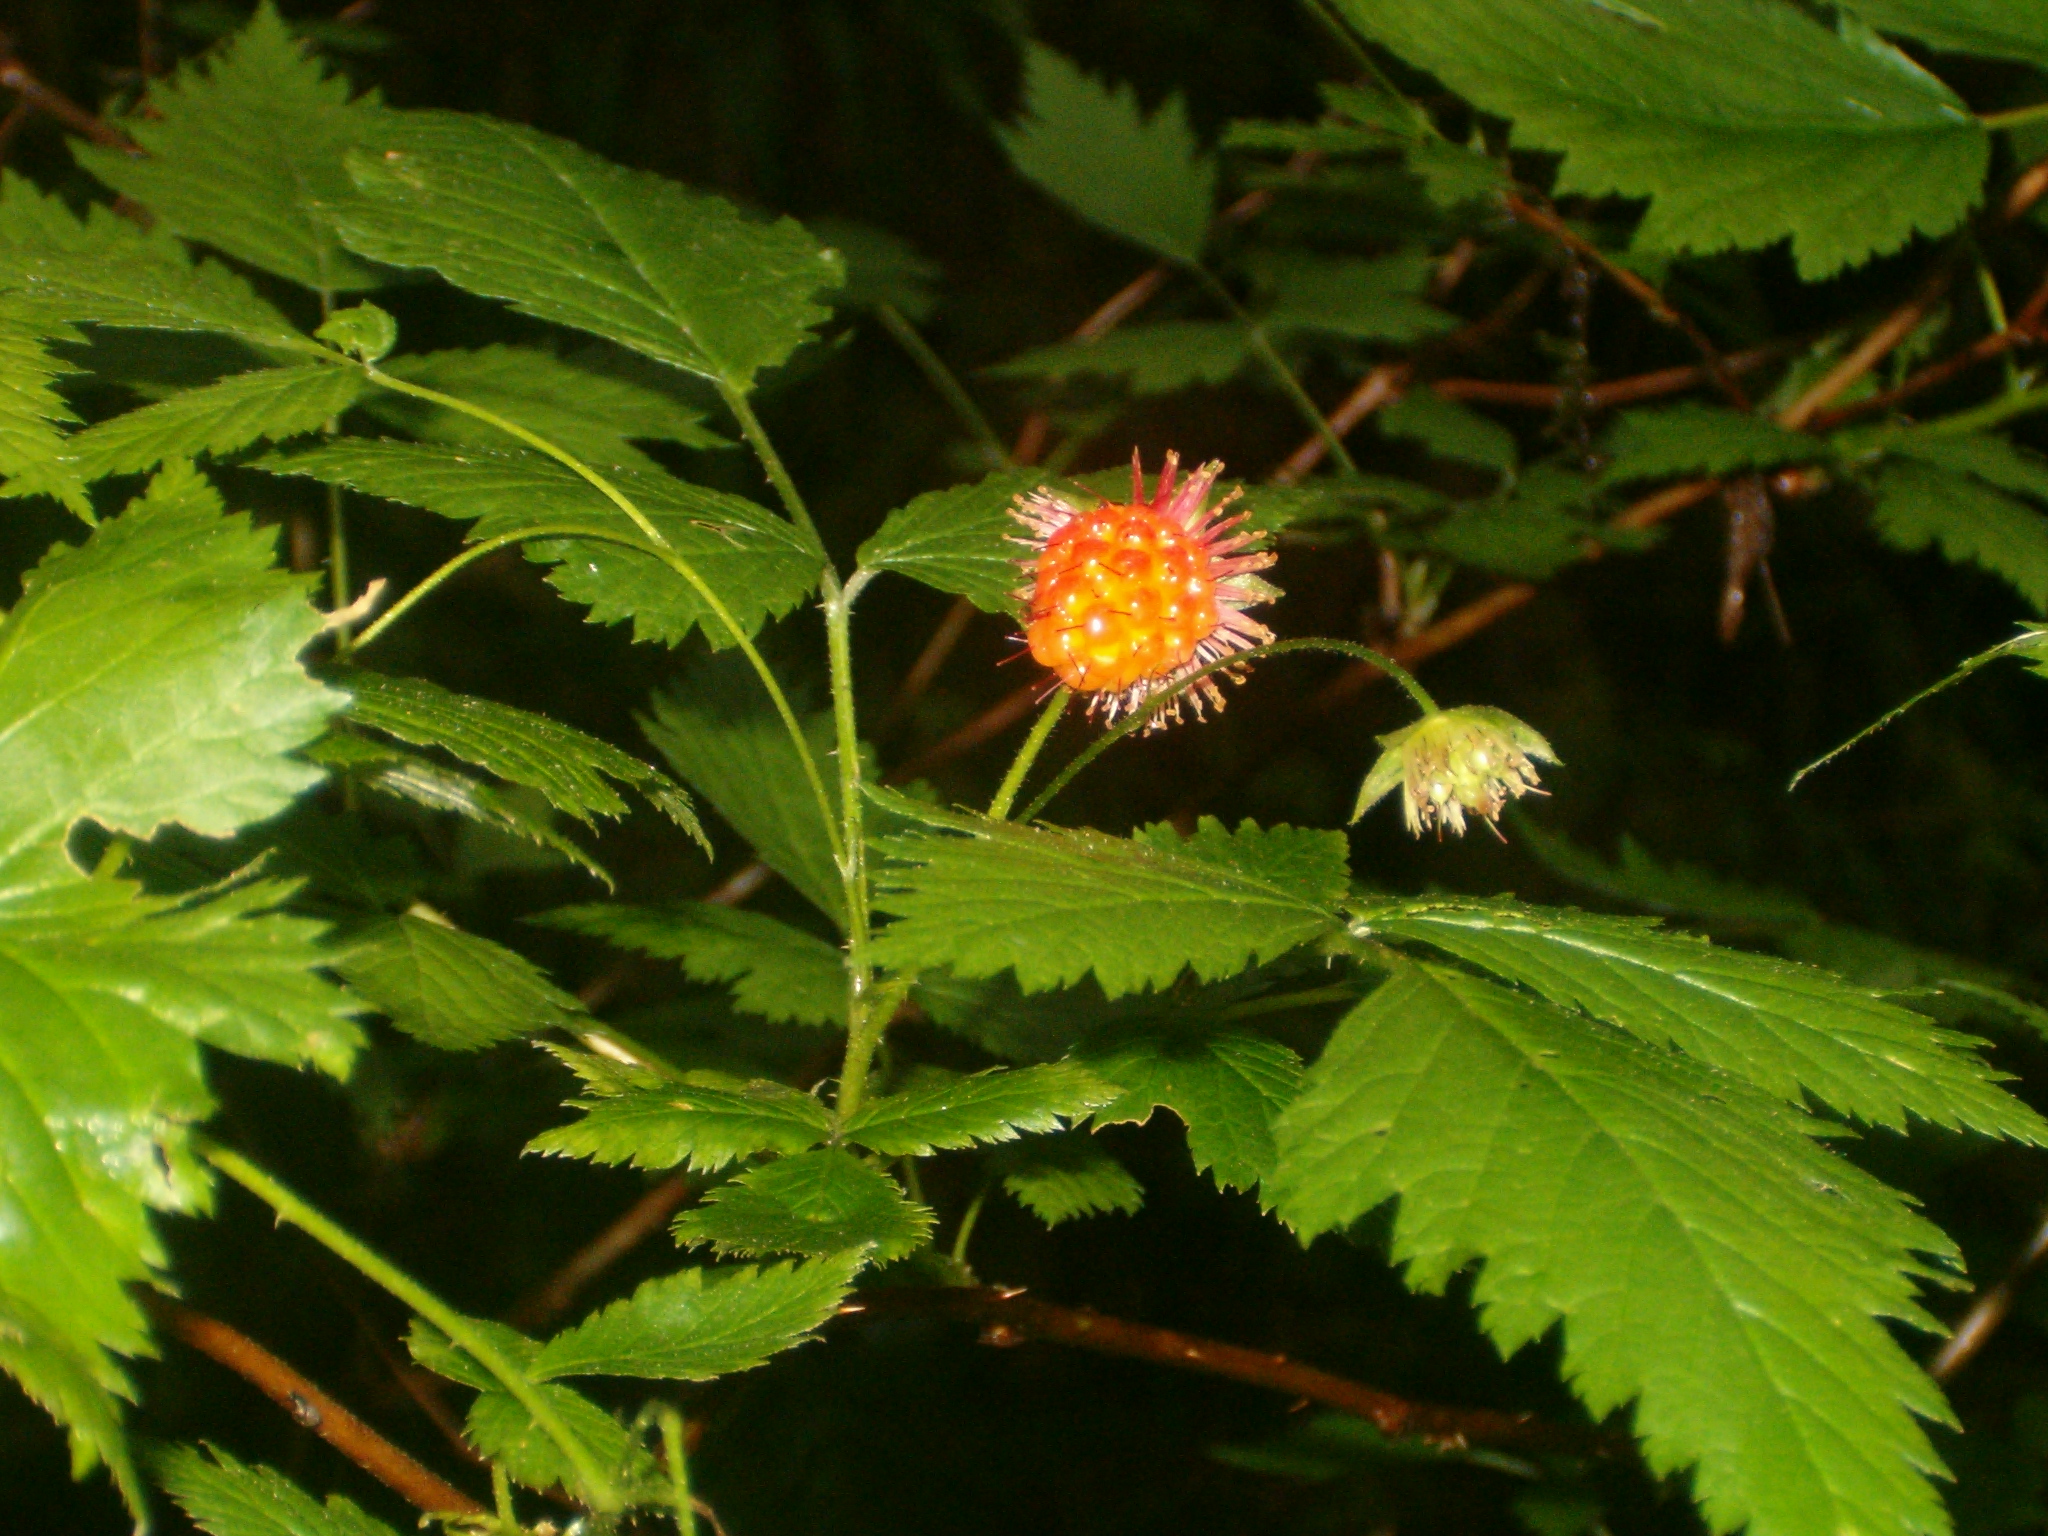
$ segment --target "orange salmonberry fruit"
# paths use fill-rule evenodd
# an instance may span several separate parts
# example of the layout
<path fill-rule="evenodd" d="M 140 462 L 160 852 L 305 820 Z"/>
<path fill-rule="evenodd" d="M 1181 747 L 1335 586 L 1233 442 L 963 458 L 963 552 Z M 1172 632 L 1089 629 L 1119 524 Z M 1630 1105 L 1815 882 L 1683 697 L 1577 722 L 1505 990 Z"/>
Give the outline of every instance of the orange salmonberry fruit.
<path fill-rule="evenodd" d="M 1023 563 L 1033 582 L 1016 595 L 1029 602 L 1026 638 L 1033 657 L 1113 722 L 1212 662 L 1272 639 L 1272 633 L 1242 610 L 1279 594 L 1253 574 L 1273 564 L 1274 553 L 1257 547 L 1260 536 L 1241 527 L 1247 514 L 1224 515 L 1237 492 L 1212 509 L 1205 502 L 1223 465 L 1209 462 L 1177 487 L 1178 455 L 1169 453 L 1153 494 L 1147 499 L 1141 463 L 1134 452 L 1132 500 L 1082 509 L 1045 487 L 1019 499 L 1013 513 L 1031 532 L 1035 554 Z M 1213 677 L 1242 675 L 1229 668 L 1198 680 L 1186 693 L 1200 719 L 1205 702 L 1220 709 L 1225 701 Z M 1180 718 L 1179 696 L 1147 726 L 1151 729 Z"/>

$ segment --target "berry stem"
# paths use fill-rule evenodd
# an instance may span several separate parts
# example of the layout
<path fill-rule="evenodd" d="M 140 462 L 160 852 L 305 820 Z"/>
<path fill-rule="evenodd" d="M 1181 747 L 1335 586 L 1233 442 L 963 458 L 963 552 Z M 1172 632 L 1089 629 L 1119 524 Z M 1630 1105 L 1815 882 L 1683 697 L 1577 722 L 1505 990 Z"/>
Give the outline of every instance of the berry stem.
<path fill-rule="evenodd" d="M 988 810 L 988 818 L 999 821 L 1006 820 L 1024 780 L 1052 731 L 1064 713 L 1073 694 L 1067 687 L 1057 687 L 1053 696 L 1041 713 L 1006 774 Z"/>

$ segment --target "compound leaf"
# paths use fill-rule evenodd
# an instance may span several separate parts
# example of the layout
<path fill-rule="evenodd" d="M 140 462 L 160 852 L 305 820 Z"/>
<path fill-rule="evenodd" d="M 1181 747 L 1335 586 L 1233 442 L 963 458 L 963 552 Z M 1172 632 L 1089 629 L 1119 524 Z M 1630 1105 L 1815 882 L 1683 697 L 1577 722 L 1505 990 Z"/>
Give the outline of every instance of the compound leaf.
<path fill-rule="evenodd" d="M 757 912 L 706 902 L 680 902 L 664 908 L 608 903 L 559 908 L 530 919 L 543 925 L 603 938 L 615 945 L 657 958 L 677 960 L 693 979 L 730 983 L 737 1007 L 777 1022 L 817 1025 L 843 1024 L 847 1005 L 847 979 L 842 952 L 811 934 Z"/>
<path fill-rule="evenodd" d="M 408 913 L 381 922 L 354 936 L 335 967 L 355 991 L 401 1030 L 426 1043 L 447 1050 L 476 1050 L 583 1019 L 587 1012 L 577 1000 L 553 986 L 531 962 L 507 948 L 430 917 Z"/>
<path fill-rule="evenodd" d="M 535 529 L 528 557 L 555 566 L 548 579 L 566 599 L 589 607 L 593 623 L 633 622 L 635 639 L 676 645 L 698 626 L 714 647 L 731 646 L 733 637 L 690 583 L 657 556 L 613 542 L 541 535 L 581 530 L 645 544 L 639 525 L 586 481 L 547 456 L 525 449 L 482 450 L 353 438 L 263 459 L 254 466 L 277 474 L 302 475 L 475 523 L 468 536 L 480 540 Z M 810 537 L 751 501 L 656 474 L 617 468 L 610 476 L 749 632 L 796 605 L 814 585 L 825 561 Z"/>
<path fill-rule="evenodd" d="M 1883 541 L 1907 552 L 1937 546 L 1946 560 L 1971 562 L 2009 582 L 2037 612 L 2048 612 L 2048 515 L 1973 476 L 1924 462 L 1906 461 L 1888 463 L 1878 474 L 1872 520 Z"/>
<path fill-rule="evenodd" d="M 1576 1008 L 1658 1045 L 1670 1045 L 1794 1105 L 1807 1093 L 1837 1111 L 1875 1125 L 1903 1130 L 1909 1112 L 1938 1125 L 2040 1143 L 2048 1139 L 2048 1123 L 1997 1086 L 1998 1078 L 1968 1046 L 1976 1044 L 1864 988 L 1812 967 L 1726 948 L 1660 927 L 1656 921 L 1521 909 L 1510 904 L 1415 903 L 1407 909 L 1360 916 L 1382 938 L 1417 940 L 1532 990 L 1562 1008 Z"/>
<path fill-rule="evenodd" d="M 1078 1054 L 1083 1065 L 1118 1088 L 1118 1097 L 1095 1113 L 1093 1124 L 1144 1123 L 1160 1105 L 1170 1110 L 1186 1124 L 1189 1150 L 1197 1169 L 1210 1172 L 1221 1187 L 1249 1190 L 1269 1173 L 1275 1159 L 1272 1125 L 1299 1089 L 1302 1063 L 1292 1050 L 1276 1041 L 1236 1031 L 1210 1034 L 1126 1034 L 1091 1043 Z"/>
<path fill-rule="evenodd" d="M 245 29 L 204 58 L 186 63 L 171 80 L 150 83 L 147 112 L 130 114 L 121 125 L 148 154 L 139 157 L 113 148 L 83 148 L 83 158 L 101 180 L 141 204 L 168 230 L 324 294 L 379 286 L 386 278 L 343 250 L 335 232 L 331 208 L 351 192 L 342 157 L 379 114 L 370 102 L 350 103 L 346 77 L 328 74 L 318 55 L 292 36 L 269 0 L 263 0 Z"/>
<path fill-rule="evenodd" d="M 911 1252 L 924 1243 L 934 1220 L 931 1211 L 907 1198 L 892 1176 L 840 1149 L 825 1147 L 789 1156 L 750 1170 L 708 1193 L 697 1208 L 686 1211 L 673 1223 L 678 1242 L 709 1245 L 719 1254 L 755 1257 L 788 1254 L 827 1256 L 858 1248 L 869 1262 L 887 1263 Z"/>
<path fill-rule="evenodd" d="M 724 200 L 603 159 L 564 139 L 498 119 L 450 112 L 384 112 L 346 163 L 360 193 L 337 210 L 343 237 L 358 253 L 400 267 L 431 267 L 457 286 L 507 301 L 521 313 L 593 333 L 736 391 L 749 390 L 759 370 L 783 363 L 830 314 L 813 296 L 841 282 L 841 262 L 792 220 L 753 221 Z"/>
<path fill-rule="evenodd" d="M 1011 1141 L 1026 1132 L 1049 1132 L 1114 1100 L 1116 1088 L 1074 1062 L 1058 1062 L 1010 1069 L 994 1069 L 863 1102 L 841 1127 L 844 1137 L 887 1157 L 928 1156 L 937 1150 Z"/>
<path fill-rule="evenodd" d="M 1345 1017 L 1278 1128 L 1279 1162 L 1265 1189 L 1305 1238 L 1347 1225 L 1394 1199 L 1391 1248 L 1413 1289 L 1439 1291 L 1461 1267 L 1481 1263 L 1473 1291 L 1483 1326 L 1506 1354 L 1563 1325 L 1563 1372 L 1597 1419 L 1634 1400 L 1634 1426 L 1653 1472 L 1693 1468 L 1694 1493 L 1710 1529 L 1779 1536 L 1846 1530 L 1933 1534 L 1949 1528 L 1928 1476 L 1940 1467 L 1916 1418 L 1954 1422 L 1938 1390 L 1885 1329 L 1883 1319 L 1932 1327 L 1913 1297 L 1912 1276 L 1930 1273 L 1916 1252 L 1953 1262 L 1954 1247 L 1896 1193 L 1817 1144 L 1809 1117 L 1688 1059 L 1479 978 L 1419 965 L 1404 968 Z"/>
<path fill-rule="evenodd" d="M 876 940 L 886 963 L 911 971 L 944 966 L 963 976 L 988 976 L 1012 967 L 1026 991 L 1071 984 L 1092 971 L 1109 997 L 1169 984 L 1185 967 L 1211 982 L 1315 938 L 1334 925 L 1330 909 L 1346 888 L 1346 843 L 1341 834 L 1245 824 L 1233 833 L 1209 817 L 1185 843 L 1168 828 L 1153 828 L 1128 841 L 1093 832 L 998 823 L 905 805 L 906 814 L 939 823 L 945 830 L 881 839 L 877 846 L 895 864 L 881 872 L 876 905 L 896 918 Z"/>
<path fill-rule="evenodd" d="M 1213 210 L 1216 172 L 1213 161 L 1201 154 L 1179 98 L 1170 98 L 1147 119 L 1132 88 L 1113 89 L 1095 82 L 1059 53 L 1034 43 L 1025 52 L 1025 115 L 1017 127 L 999 133 L 1016 169 L 1090 222 L 1172 260 L 1194 264 L 1201 256 Z"/>
<path fill-rule="evenodd" d="M 1702 253 L 1765 246 L 1789 236 L 1799 273 L 1809 281 L 1956 226 L 1976 202 L 1986 165 L 1989 137 L 1949 88 L 1863 28 L 1850 23 L 1834 32 L 1783 0 L 1730 0 L 1707 9 L 1677 0 L 1336 0 L 1343 13 L 1364 32 L 1488 110 L 1513 119 L 1519 146 L 1565 151 L 1558 191 L 1651 198 L 1636 240 L 1644 248 Z"/>
<path fill-rule="evenodd" d="M 814 1338 L 816 1329 L 836 1314 L 864 1257 L 857 1251 L 817 1258 L 807 1263 L 711 1270 L 694 1268 L 646 1282 L 632 1294 L 547 1342 L 535 1362 L 534 1373 L 542 1378 L 598 1374 L 699 1382 L 751 1369 L 774 1355 Z"/>

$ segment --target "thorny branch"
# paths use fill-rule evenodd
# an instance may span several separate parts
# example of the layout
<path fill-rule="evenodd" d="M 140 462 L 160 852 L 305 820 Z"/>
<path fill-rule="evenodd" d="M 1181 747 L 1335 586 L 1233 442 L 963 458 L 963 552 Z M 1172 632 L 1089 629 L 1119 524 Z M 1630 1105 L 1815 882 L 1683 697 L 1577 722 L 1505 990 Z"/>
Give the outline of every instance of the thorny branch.
<path fill-rule="evenodd" d="M 1329 1407 L 1365 1419 L 1390 1438 L 1415 1439 L 1442 1449 L 1460 1450 L 1477 1444 L 1532 1452 L 1598 1457 L 1624 1451 L 1628 1442 L 1614 1436 L 1552 1424 L 1529 1415 L 1415 1403 L 1282 1356 L 1040 1300 L 1013 1289 L 963 1287 L 905 1288 L 864 1291 L 842 1311 L 865 1316 L 942 1315 L 981 1325 L 984 1343 L 1003 1347 L 1040 1340 L 1222 1377 Z"/>

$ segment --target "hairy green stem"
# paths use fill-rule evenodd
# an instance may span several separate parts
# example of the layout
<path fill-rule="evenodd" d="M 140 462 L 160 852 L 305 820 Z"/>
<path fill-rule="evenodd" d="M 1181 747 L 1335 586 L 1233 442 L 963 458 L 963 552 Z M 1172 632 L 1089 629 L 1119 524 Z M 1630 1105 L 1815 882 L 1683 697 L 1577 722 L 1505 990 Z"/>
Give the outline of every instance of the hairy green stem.
<path fill-rule="evenodd" d="M 596 1510 L 607 1512 L 621 1508 L 621 1498 L 608 1473 L 600 1466 L 589 1448 L 572 1432 L 529 1376 L 496 1348 L 488 1334 L 248 1159 L 207 1139 L 195 1138 L 196 1149 L 218 1170 L 270 1206 L 279 1219 L 299 1227 L 320 1244 L 418 1313 L 478 1362 L 520 1403 L 571 1464 Z"/>
<path fill-rule="evenodd" d="M 721 396 L 739 424 L 743 435 L 756 455 L 789 516 L 809 537 L 813 544 L 822 550 L 822 541 L 798 488 L 752 407 L 745 391 L 721 381 L 718 385 Z"/>
<path fill-rule="evenodd" d="M 570 536 L 597 538 L 603 536 L 580 526 L 573 527 L 564 525 L 519 531 L 495 536 L 468 546 L 423 578 L 355 639 L 356 649 L 368 646 L 415 606 L 462 569 L 505 547 L 533 539 Z M 629 546 L 653 554 L 645 546 L 633 541 Z"/>
<path fill-rule="evenodd" d="M 1041 713 L 1001 783 L 987 813 L 992 820 L 1006 820 L 1025 778 L 1057 723 L 1064 713 L 1071 698 L 1070 690 L 1061 685 Z"/>
<path fill-rule="evenodd" d="M 549 440 L 480 406 L 391 376 L 366 363 L 365 374 L 378 385 L 435 403 L 491 424 L 564 465 L 611 501 L 647 536 L 650 546 L 641 546 L 616 534 L 577 534 L 640 549 L 682 577 L 724 627 L 761 680 L 794 745 L 821 814 L 835 857 L 841 857 L 839 825 L 818 767 L 800 723 L 784 691 L 749 636 L 711 586 L 671 545 L 635 503 L 607 478 Z M 763 435 L 755 442 L 780 490 L 788 478 Z M 816 540 L 816 531 L 790 483 L 783 495 L 801 526 Z M 761 427 L 740 394 L 733 401 L 751 438 Z M 823 575 L 829 586 L 835 581 L 828 566 Z"/>
<path fill-rule="evenodd" d="M 1011 463 L 1007 447 L 957 375 L 952 371 L 909 320 L 892 304 L 882 303 L 875 307 L 876 316 L 953 412 L 960 423 L 981 448 L 992 469 L 1002 469 Z"/>
<path fill-rule="evenodd" d="M 1310 652 L 1341 655 L 1372 663 L 1399 684 L 1424 714 L 1437 713 L 1439 706 L 1413 675 L 1383 653 L 1357 643 L 1331 639 L 1309 638 L 1278 642 L 1238 652 L 1189 673 L 1088 746 L 1029 805 L 1019 819 L 1033 820 L 1076 776 L 1112 745 L 1149 724 L 1179 696 L 1207 677 L 1267 657 Z"/>
<path fill-rule="evenodd" d="M 966 1257 L 974 1230 L 992 1187 L 992 1181 L 983 1184 L 974 1196 L 961 1218 L 950 1253 L 951 1263 L 961 1268 L 966 1268 Z"/>
<path fill-rule="evenodd" d="M 504 1536 L 509 1536 L 519 1530 L 512 1494 L 509 1475 L 501 1462 L 492 1462 L 491 1470 L 494 1505 L 500 1533 Z"/>
<path fill-rule="evenodd" d="M 1263 325 L 1246 312 L 1220 278 L 1203 266 L 1195 265 L 1190 268 L 1202 283 L 1229 311 L 1242 328 L 1252 348 L 1301 413 L 1305 421 L 1322 440 L 1331 457 L 1347 475 L 1359 475 L 1359 467 L 1333 426 L 1274 346 Z"/>
<path fill-rule="evenodd" d="M 657 1411 L 670 1482 L 670 1497 L 679 1536 L 694 1536 L 695 1525 L 694 1502 L 689 1476 L 684 1419 L 673 1405 L 663 1404 Z"/>
<path fill-rule="evenodd" d="M 836 855 L 846 910 L 846 965 L 848 981 L 848 1042 L 836 1105 L 843 1118 L 860 1104 L 873 1051 L 889 1020 L 876 1009 L 873 963 L 870 953 L 870 914 L 864 826 L 864 800 L 850 643 L 851 609 L 862 584 L 858 579 L 844 586 L 827 572 L 825 611 L 843 826 Z"/>
<path fill-rule="evenodd" d="M 328 567 L 330 606 L 337 611 L 347 608 L 351 600 L 349 565 L 342 488 L 330 482 L 327 486 L 327 505 Z M 342 623 L 335 630 L 336 653 L 346 656 L 354 642 L 347 625 Z"/>
<path fill-rule="evenodd" d="M 2038 122 L 2048 121 L 2048 101 L 2016 109 L 1981 115 L 1977 119 L 1984 128 L 1993 130 L 2019 127 Z"/>

